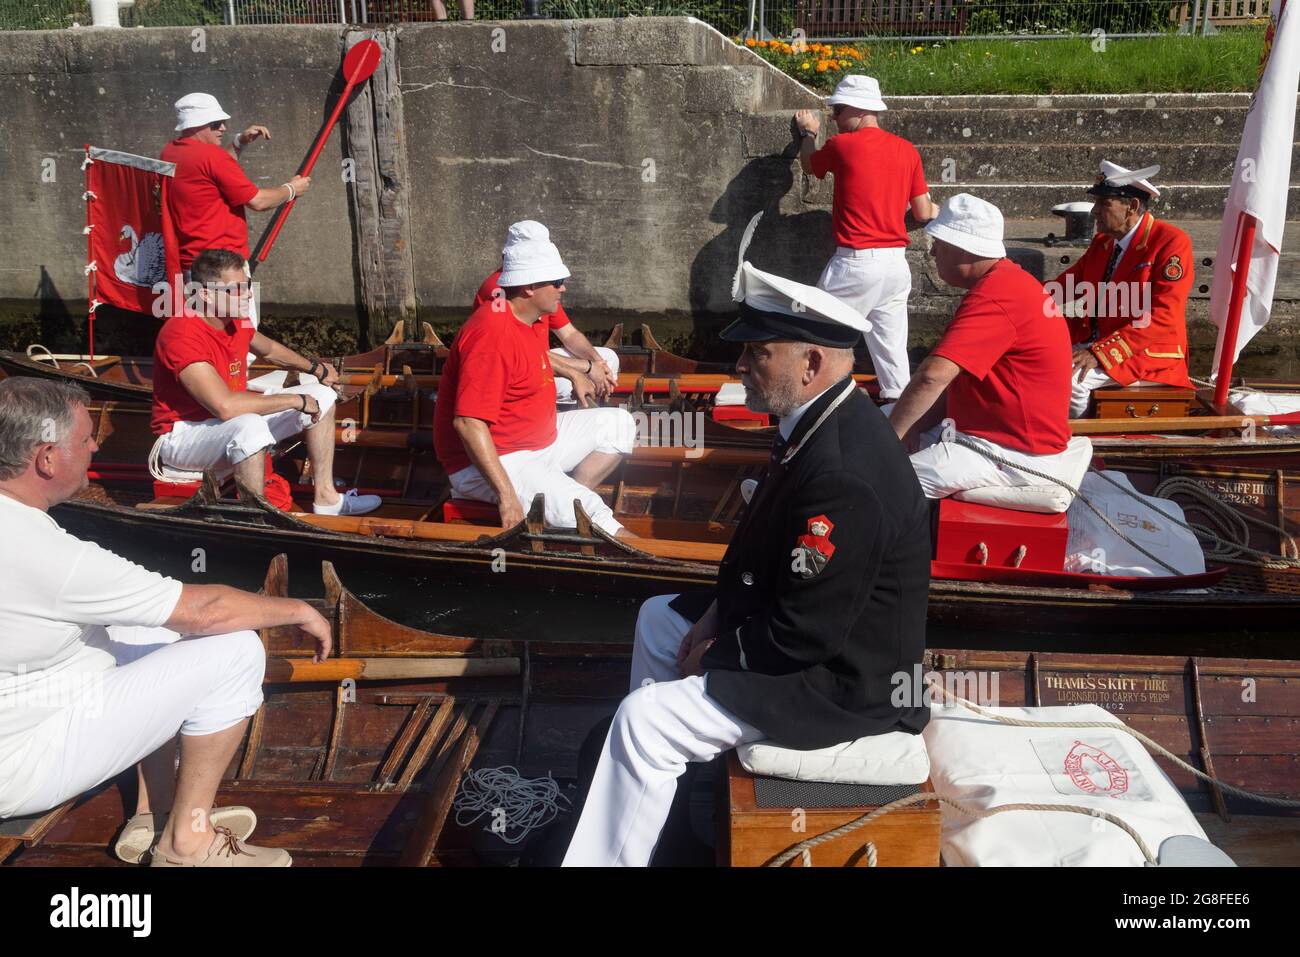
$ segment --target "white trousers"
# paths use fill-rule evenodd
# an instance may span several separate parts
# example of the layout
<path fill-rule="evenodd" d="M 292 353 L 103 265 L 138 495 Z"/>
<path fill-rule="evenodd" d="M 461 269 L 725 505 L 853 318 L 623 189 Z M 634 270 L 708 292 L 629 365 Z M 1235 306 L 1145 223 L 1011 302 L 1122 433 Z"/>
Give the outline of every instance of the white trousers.
<path fill-rule="evenodd" d="M 636 422 L 626 410 L 619 408 L 600 408 L 569 411 L 557 414 L 557 438 L 546 449 L 511 452 L 500 457 L 500 461 L 526 512 L 538 493 L 545 496 L 545 521 L 554 528 L 576 528 L 574 501 L 578 500 L 594 524 L 612 536 L 624 527 L 614 517 L 613 511 L 596 492 L 583 486 L 568 475 L 592 452 L 627 455 L 631 453 L 636 437 Z M 479 470 L 471 465 L 449 476 L 453 497 L 498 503 L 498 496 Z"/>
<path fill-rule="evenodd" d="M 678 779 L 689 762 L 705 762 L 740 744 L 766 737 L 762 732 L 734 716 L 707 695 L 706 677 L 679 678 L 675 656 L 691 623 L 667 607 L 675 595 L 652 597 L 641 606 L 636 626 L 629 695 L 620 704 L 605 742 L 578 825 L 563 862 L 564 866 L 648 866 L 673 802 Z"/>
<path fill-rule="evenodd" d="M 968 489 L 995 487 L 1013 487 L 1047 484 L 1045 480 L 1002 465 L 954 440 L 958 438 L 976 445 L 997 456 L 1068 481 L 1077 463 L 1070 462 L 1068 451 L 1049 455 L 1032 455 L 1007 448 L 984 438 L 954 431 L 951 441 L 942 441 L 943 427 L 939 426 L 921 434 L 921 449 L 909 457 L 926 498 L 940 499 Z"/>
<path fill-rule="evenodd" d="M 556 376 L 555 380 L 557 395 L 557 403 L 567 403 L 573 401 L 573 389 L 572 382 L 566 378 Z M 604 347 L 594 347 L 596 352 L 609 366 L 613 375 L 617 377 L 619 370 L 619 357 L 615 351 Z M 575 358 L 572 353 L 562 347 L 550 350 L 554 354 L 569 358 Z"/>
<path fill-rule="evenodd" d="M 234 466 L 248 457 L 313 427 L 311 416 L 294 410 L 265 415 L 249 413 L 224 421 L 214 418 L 198 422 L 175 422 L 171 432 L 164 436 L 160 452 L 163 463 L 176 469 L 194 472 Z M 307 394 L 316 399 L 323 414 L 334 407 L 337 397 L 336 392 L 313 379 L 296 387 L 263 389 L 263 394 Z"/>
<path fill-rule="evenodd" d="M 883 399 L 897 399 L 910 381 L 910 366 L 907 353 L 908 331 L 907 301 L 912 287 L 912 280 L 903 248 L 855 249 L 839 246 L 821 274 L 817 286 L 834 295 L 866 317 L 872 326 L 865 336 Z"/>
<path fill-rule="evenodd" d="M 266 653 L 256 632 L 248 631 L 186 639 L 165 628 L 107 628 L 109 639 L 99 646 L 115 661 L 105 669 L 71 675 L 68 669 L 52 674 L 46 682 L 24 687 L 20 701 L 60 702 L 34 729 L 29 746 L 12 762 L 13 772 L 0 776 L 0 817 L 23 816 L 45 812 L 121 773 L 157 750 L 177 734 L 209 735 L 229 728 L 255 713 L 261 704 Z M 62 693 L 76 677 L 76 694 Z"/>

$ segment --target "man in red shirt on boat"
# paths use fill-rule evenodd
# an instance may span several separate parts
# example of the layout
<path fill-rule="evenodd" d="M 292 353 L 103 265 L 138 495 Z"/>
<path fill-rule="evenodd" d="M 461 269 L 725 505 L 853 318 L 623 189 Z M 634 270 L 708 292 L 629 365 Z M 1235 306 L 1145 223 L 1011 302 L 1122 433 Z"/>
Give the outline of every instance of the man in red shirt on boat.
<path fill-rule="evenodd" d="M 545 522 L 557 528 L 576 528 L 575 499 L 594 524 L 609 535 L 631 537 L 595 489 L 632 450 L 636 432 L 635 420 L 622 408 L 589 408 L 557 414 L 555 380 L 545 335 L 546 316 L 556 313 L 569 271 L 550 240 L 517 238 L 505 247 L 499 281 L 504 297 L 478 306 L 456 335 L 442 372 L 434 420 L 434 441 L 438 457 L 448 474 L 453 496 L 498 504 L 501 524 L 510 528 L 522 521 L 537 494 L 545 495 Z"/>
<path fill-rule="evenodd" d="M 553 313 L 545 316 L 534 326 L 545 345 L 549 347 L 549 333 L 554 332 L 561 344 L 560 348 L 550 349 L 552 367 L 556 376 L 557 403 L 564 404 L 575 401 L 585 408 L 591 395 L 606 398 L 618 384 L 619 358 L 615 350 L 592 346 L 586 336 L 573 324 L 560 304 Z M 550 242 L 548 227 L 539 222 L 526 220 L 512 224 L 508 230 L 506 245 L 528 240 Z M 491 302 L 500 313 L 505 311 L 505 295 L 498 282 L 501 271 L 497 270 L 486 278 L 476 293 L 473 309 Z"/>
<path fill-rule="evenodd" d="M 1094 389 L 1150 384 L 1189 388 L 1186 306 L 1194 281 L 1193 249 L 1189 236 L 1176 226 L 1156 219 L 1147 208 L 1160 192 L 1148 179 L 1160 171 L 1159 165 L 1136 171 L 1102 160 L 1099 179 L 1087 192 L 1096 197 L 1093 213 L 1098 231 L 1082 257 L 1047 286 L 1059 304 L 1084 299 L 1068 323 L 1074 350 L 1074 377 L 1070 407 L 1071 417 L 1083 417 Z"/>
<path fill-rule="evenodd" d="M 816 112 L 802 109 L 794 117 L 801 136 L 800 163 L 804 172 L 823 179 L 828 173 L 834 176 L 832 224 L 837 249 L 817 284 L 863 314 L 872 326 L 865 336 L 883 399 L 897 399 L 909 381 L 907 301 L 913 284 L 905 256 L 909 240 L 905 217 L 909 208 L 918 223 L 928 222 L 938 212 L 930 197 L 919 153 L 911 143 L 880 128 L 878 115 L 886 109 L 876 79 L 852 73 L 841 80 L 829 100 L 838 132 L 819 149 L 815 148 L 820 121 Z"/>
<path fill-rule="evenodd" d="M 271 139 L 268 127 L 253 124 L 223 148 L 222 141 L 229 116 L 210 93 L 190 93 L 175 103 L 178 137 L 163 148 L 160 158 L 177 166 L 168 190 L 168 209 L 179 242 L 180 268 L 188 276 L 194 258 L 205 249 L 230 249 L 243 255 L 245 276 L 252 276 L 248 266 L 249 246 L 244 207 L 263 212 L 295 199 L 310 189 L 310 178 L 296 175 L 279 187 L 259 188 L 246 176 L 237 159 L 245 147 L 260 138 Z M 248 319 L 255 331 L 258 325 L 258 305 L 254 297 L 248 304 Z"/>
<path fill-rule="evenodd" d="M 950 198 L 926 230 L 933 240 L 932 252 L 941 280 L 967 291 L 940 341 L 921 365 L 889 415 L 895 432 L 914 453 L 910 458 L 926 497 L 939 498 L 977 488 L 1041 485 L 1047 480 L 1016 469 L 1017 465 L 1062 478 L 1074 473 L 1077 456 L 1066 454 L 1071 435 L 1067 416 L 1071 369 L 1069 338 L 1056 305 L 1037 279 L 1005 256 L 1002 213 L 994 205 L 965 193 Z"/>
<path fill-rule="evenodd" d="M 333 463 L 335 445 L 334 388 L 339 375 L 331 364 L 302 356 L 253 329 L 247 317 L 250 296 L 241 251 L 204 249 L 192 262 L 192 281 L 198 284 L 203 313 L 187 311 L 166 321 L 155 344 L 152 429 L 159 437 L 150 458 L 165 467 L 190 472 L 233 470 L 238 480 L 251 489 L 263 490 L 266 476 L 266 450 L 281 441 L 302 433 L 314 483 L 314 513 L 330 515 L 359 515 L 375 510 L 382 502 L 377 495 L 359 495 L 355 488 L 342 495 L 334 488 Z M 312 379 L 292 388 L 269 388 L 261 393 L 248 392 L 246 355 L 250 353 L 280 367 L 309 375 Z"/>

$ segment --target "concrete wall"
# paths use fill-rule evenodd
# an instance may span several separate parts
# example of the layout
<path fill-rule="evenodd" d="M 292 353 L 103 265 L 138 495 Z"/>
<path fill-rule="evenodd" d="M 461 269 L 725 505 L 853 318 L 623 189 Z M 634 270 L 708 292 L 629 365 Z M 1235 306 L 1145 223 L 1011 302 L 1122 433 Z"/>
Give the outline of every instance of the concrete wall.
<path fill-rule="evenodd" d="M 566 301 L 582 325 L 597 328 L 640 315 L 679 344 L 712 327 L 730 309 L 729 287 L 741 231 L 754 212 L 767 212 L 750 253 L 755 264 L 813 282 L 830 252 L 830 183 L 804 177 L 795 161 L 789 114 L 820 102 L 810 91 L 698 21 L 685 18 L 404 25 L 392 28 L 397 38 L 413 280 L 420 317 L 455 326 L 483 277 L 497 265 L 505 227 L 520 218 L 546 222 L 575 276 Z M 84 294 L 80 157 L 83 142 L 154 155 L 173 134 L 172 101 L 195 89 L 214 93 L 233 116 L 232 131 L 255 122 L 270 125 L 274 139 L 246 150 L 243 163 L 257 184 L 277 186 L 297 168 L 320 127 L 347 37 L 337 26 L 257 26 L 106 31 L 0 32 L 0 217 L 9 227 L 0 234 L 0 345 L 50 335 L 51 316 L 72 329 Z M 1132 166 L 1162 161 L 1169 190 L 1161 215 L 1216 219 L 1248 99 L 1244 96 L 894 98 L 885 124 L 919 143 L 937 197 L 968 189 L 1001 204 L 1020 257 L 1049 277 L 1081 250 L 1042 244 L 1042 236 L 1061 227 L 1048 213 L 1051 204 L 1080 196 L 1101 153 Z M 276 335 L 336 352 L 386 329 L 367 329 L 359 312 L 354 224 L 341 171 L 347 137 L 335 134 L 315 170 L 313 191 L 297 205 L 258 279 Z M 939 285 L 916 243 L 913 345 L 923 352 L 955 304 L 955 291 Z M 1300 276 L 1288 261 L 1279 285 L 1279 317 L 1290 316 L 1300 298 Z M 1296 363 L 1291 327 L 1279 321 L 1260 345 L 1280 351 L 1282 368 Z M 1209 281 L 1214 229 L 1196 231 L 1198 283 Z M 271 214 L 250 214 L 250 232 L 256 241 Z M 41 182 L 42 160 L 53 157 L 57 181 Z M 1192 338 L 1203 343 L 1210 327 L 1199 321 Z M 957 177 L 942 175 L 950 158 Z"/>

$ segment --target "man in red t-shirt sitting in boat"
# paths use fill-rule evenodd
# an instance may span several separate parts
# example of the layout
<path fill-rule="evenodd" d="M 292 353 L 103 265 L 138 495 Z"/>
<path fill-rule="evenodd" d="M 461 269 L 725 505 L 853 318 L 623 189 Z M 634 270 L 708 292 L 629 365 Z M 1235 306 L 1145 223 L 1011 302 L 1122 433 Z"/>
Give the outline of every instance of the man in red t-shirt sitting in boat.
<path fill-rule="evenodd" d="M 931 499 L 979 488 L 1042 485 L 1051 481 L 1016 469 L 1020 466 L 1063 479 L 1077 472 L 1077 457 L 1066 453 L 1071 437 L 1068 415 L 1071 386 L 1071 351 L 1068 332 L 1054 301 L 1036 278 L 1007 258 L 1003 240 L 1003 218 L 997 207 L 966 193 L 951 197 L 926 229 L 933 241 L 932 253 L 941 280 L 967 291 L 940 342 L 920 366 L 890 414 L 895 433 L 911 448 L 920 447 L 910 458 L 924 492 Z"/>
<path fill-rule="evenodd" d="M 564 404 L 574 401 L 585 408 L 591 395 L 605 399 L 617 385 L 620 359 L 614 350 L 592 346 L 586 336 L 572 324 L 562 305 L 558 305 L 555 312 L 545 316 L 534 326 L 544 345 L 549 346 L 549 334 L 554 331 L 562 347 L 550 350 L 552 367 L 556 376 L 557 403 Z M 498 282 L 501 272 L 497 270 L 485 279 L 476 294 L 473 309 L 490 302 L 498 312 L 506 311 L 505 295 Z M 539 222 L 526 220 L 512 224 L 508 229 L 506 245 L 526 240 L 550 241 L 548 228 Z"/>
<path fill-rule="evenodd" d="M 637 426 L 628 411 L 620 408 L 588 408 L 557 414 L 551 357 L 537 328 L 559 307 L 562 290 L 570 273 L 552 242 L 535 239 L 518 239 L 506 245 L 499 282 L 504 292 L 504 310 L 498 310 L 490 300 L 477 308 L 457 333 L 444 366 L 435 407 L 434 438 L 438 458 L 448 474 L 453 496 L 498 504 L 501 524 L 509 528 L 521 522 L 537 493 L 545 496 L 545 520 L 550 526 L 576 528 L 575 498 L 595 525 L 610 535 L 630 537 L 595 489 L 632 450 Z"/>
<path fill-rule="evenodd" d="M 168 187 L 168 209 L 178 237 L 181 270 L 188 275 L 194 258 L 205 249 L 229 249 L 241 253 L 245 275 L 251 275 L 248 265 L 249 249 L 245 207 L 258 211 L 269 210 L 303 195 L 310 187 L 310 178 L 296 175 L 280 186 L 260 189 L 243 171 L 237 158 L 246 146 L 260 138 L 271 139 L 267 126 L 251 125 L 224 148 L 221 143 L 229 117 L 214 96 L 204 93 L 191 93 L 175 102 L 178 137 L 164 146 L 160 159 L 175 164 L 175 173 Z M 247 316 L 254 331 L 258 327 L 258 303 L 250 297 Z"/>
<path fill-rule="evenodd" d="M 199 286 L 194 302 L 201 312 L 186 308 L 183 314 L 167 320 L 157 338 L 154 356 L 152 429 L 159 436 L 153 454 L 161 464 L 181 471 L 231 470 L 246 487 L 262 491 L 265 483 L 266 450 L 281 441 L 302 433 L 315 485 L 313 512 L 330 515 L 357 515 L 372 511 L 382 503 L 376 495 L 358 495 L 355 488 L 342 495 L 335 489 L 332 469 L 335 443 L 334 408 L 338 374 L 332 365 L 302 356 L 253 329 L 247 317 L 249 294 L 241 252 L 219 249 L 202 251 L 193 259 L 191 280 Z M 270 388 L 259 394 L 247 391 L 246 354 L 250 353 L 284 369 L 309 374 L 315 380 L 290 388 Z"/>

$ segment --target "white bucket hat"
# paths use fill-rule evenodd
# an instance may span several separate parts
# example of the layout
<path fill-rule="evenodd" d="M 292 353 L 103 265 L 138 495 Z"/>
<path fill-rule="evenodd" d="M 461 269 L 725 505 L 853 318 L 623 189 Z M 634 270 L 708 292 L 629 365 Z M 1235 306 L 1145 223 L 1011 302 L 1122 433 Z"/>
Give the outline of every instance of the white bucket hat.
<path fill-rule="evenodd" d="M 503 254 L 508 247 L 517 242 L 533 240 L 548 242 L 550 237 L 548 228 L 540 222 L 529 220 L 524 220 L 512 224 L 508 227 L 506 243 L 503 249 Z"/>
<path fill-rule="evenodd" d="M 841 104 L 866 110 L 878 112 L 888 110 L 882 98 L 879 83 L 875 78 L 863 75 L 849 74 L 840 81 L 828 101 L 829 107 Z"/>
<path fill-rule="evenodd" d="M 1000 210 L 992 204 L 967 193 L 960 193 L 949 198 L 935 219 L 926 225 L 926 232 L 933 238 L 941 240 L 982 258 L 1005 258 L 1006 250 L 1003 243 L 1004 221 Z"/>
<path fill-rule="evenodd" d="M 504 288 L 523 286 L 569 278 L 571 274 L 563 262 L 557 247 L 547 240 L 524 239 L 508 243 L 503 251 L 503 266 L 497 284 Z"/>
<path fill-rule="evenodd" d="M 231 118 L 222 108 L 214 96 L 204 93 L 192 93 L 181 98 L 174 104 L 177 120 L 176 131 L 180 132 L 192 128 L 205 126 L 210 123 Z"/>

